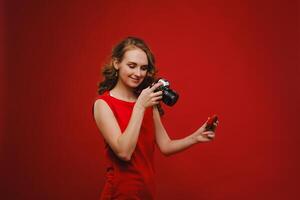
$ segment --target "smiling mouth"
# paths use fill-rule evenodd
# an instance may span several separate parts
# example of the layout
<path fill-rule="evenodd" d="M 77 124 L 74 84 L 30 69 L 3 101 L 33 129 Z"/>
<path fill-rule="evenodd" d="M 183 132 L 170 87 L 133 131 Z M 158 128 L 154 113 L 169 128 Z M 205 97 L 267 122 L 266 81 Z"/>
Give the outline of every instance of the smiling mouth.
<path fill-rule="evenodd" d="M 136 82 L 139 82 L 140 79 L 130 78 Z"/>

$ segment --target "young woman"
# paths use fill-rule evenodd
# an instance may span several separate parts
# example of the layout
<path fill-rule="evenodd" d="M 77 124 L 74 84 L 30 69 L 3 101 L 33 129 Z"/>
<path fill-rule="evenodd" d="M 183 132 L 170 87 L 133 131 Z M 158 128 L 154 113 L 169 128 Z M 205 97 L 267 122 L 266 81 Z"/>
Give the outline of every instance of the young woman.
<path fill-rule="evenodd" d="M 155 144 L 159 147 L 160 151 L 165 155 L 170 155 L 186 149 L 191 146 L 198 143 L 211 141 L 215 135 L 213 131 L 206 131 L 206 123 L 193 133 L 185 138 L 171 141 L 161 121 L 160 117 L 163 113 L 160 103 L 162 96 L 162 92 L 156 90 L 162 83 L 153 84 L 155 79 L 156 70 L 154 56 L 143 40 L 133 37 L 128 37 L 114 47 L 109 62 L 105 66 L 103 71 L 104 81 L 99 84 L 98 96 L 94 104 L 93 111 L 95 121 L 105 141 L 106 173 L 106 181 L 102 193 L 101 198 L 106 200 L 115 199 L 121 200 L 125 199 L 148 200 L 154 199 L 155 193 L 155 188 L 153 159 Z M 215 129 L 218 123 L 214 123 Z"/>

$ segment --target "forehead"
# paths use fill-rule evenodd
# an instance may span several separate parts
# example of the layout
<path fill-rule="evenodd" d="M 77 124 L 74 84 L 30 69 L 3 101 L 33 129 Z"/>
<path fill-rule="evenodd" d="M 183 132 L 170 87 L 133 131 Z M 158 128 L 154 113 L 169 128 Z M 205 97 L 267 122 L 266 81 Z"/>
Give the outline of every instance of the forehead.
<path fill-rule="evenodd" d="M 148 65 L 148 61 L 146 53 L 142 50 L 138 48 L 133 48 L 135 49 L 130 49 L 125 52 L 123 59 L 124 62 L 132 62 L 136 63 L 140 65 Z"/>

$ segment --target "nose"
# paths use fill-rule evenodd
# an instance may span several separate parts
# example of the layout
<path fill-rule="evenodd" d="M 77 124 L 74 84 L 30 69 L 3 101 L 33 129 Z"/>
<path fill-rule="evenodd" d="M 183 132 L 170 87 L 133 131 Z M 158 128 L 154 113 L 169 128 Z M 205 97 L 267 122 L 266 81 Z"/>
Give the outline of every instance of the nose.
<path fill-rule="evenodd" d="M 138 67 L 136 67 L 135 74 L 136 76 L 140 77 L 141 75 L 141 69 Z"/>

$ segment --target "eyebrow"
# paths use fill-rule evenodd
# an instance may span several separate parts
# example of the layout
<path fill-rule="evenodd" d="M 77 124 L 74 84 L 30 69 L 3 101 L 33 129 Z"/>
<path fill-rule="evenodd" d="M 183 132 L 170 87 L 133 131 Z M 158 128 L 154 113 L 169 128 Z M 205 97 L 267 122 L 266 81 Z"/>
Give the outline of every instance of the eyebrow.
<path fill-rule="evenodd" d="M 129 64 L 133 64 L 137 65 L 137 63 L 132 61 L 128 61 Z M 148 64 L 144 65 L 141 66 L 144 66 L 148 67 Z"/>

